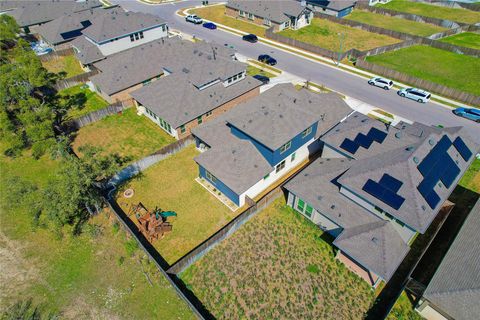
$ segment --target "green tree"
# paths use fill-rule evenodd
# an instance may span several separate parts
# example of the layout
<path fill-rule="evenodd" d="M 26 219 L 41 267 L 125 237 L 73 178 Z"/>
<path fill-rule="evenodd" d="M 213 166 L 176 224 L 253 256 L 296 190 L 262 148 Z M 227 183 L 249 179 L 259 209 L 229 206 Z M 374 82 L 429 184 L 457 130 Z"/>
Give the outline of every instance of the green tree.
<path fill-rule="evenodd" d="M 0 16 L 0 41 L 2 44 L 2 48 L 4 48 L 8 46 L 9 42 L 14 41 L 17 37 L 19 33 L 19 27 L 14 19 L 10 16 L 3 14 L 1 15 Z"/>

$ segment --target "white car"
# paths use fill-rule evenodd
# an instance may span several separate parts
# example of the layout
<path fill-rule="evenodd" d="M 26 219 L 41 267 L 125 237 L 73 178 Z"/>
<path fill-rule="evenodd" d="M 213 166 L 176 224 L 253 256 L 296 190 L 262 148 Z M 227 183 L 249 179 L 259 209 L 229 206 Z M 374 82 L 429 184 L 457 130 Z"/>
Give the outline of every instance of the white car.
<path fill-rule="evenodd" d="M 202 18 L 201 18 L 196 15 L 189 15 L 186 17 L 186 21 L 189 22 L 196 24 L 201 24 L 203 22 Z"/>
<path fill-rule="evenodd" d="M 404 88 L 400 90 L 397 93 L 399 96 L 408 98 L 416 101 L 421 103 L 425 103 L 429 101 L 431 97 L 431 93 L 428 92 L 417 88 Z"/>
<path fill-rule="evenodd" d="M 378 77 L 374 77 L 368 81 L 368 84 L 383 88 L 383 89 L 387 90 L 391 89 L 394 83 L 392 82 L 394 81 L 384 78 Z"/>

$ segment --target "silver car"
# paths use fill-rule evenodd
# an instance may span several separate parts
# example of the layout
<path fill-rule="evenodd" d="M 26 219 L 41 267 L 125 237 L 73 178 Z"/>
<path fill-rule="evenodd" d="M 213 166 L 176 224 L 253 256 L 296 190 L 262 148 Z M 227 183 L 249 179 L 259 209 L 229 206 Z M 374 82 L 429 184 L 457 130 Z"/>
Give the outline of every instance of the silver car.
<path fill-rule="evenodd" d="M 394 84 L 393 81 L 385 78 L 378 77 L 374 77 L 368 81 L 368 84 L 376 86 L 382 88 L 386 90 L 389 90 L 393 85 Z"/>
<path fill-rule="evenodd" d="M 425 103 L 429 101 L 431 97 L 431 93 L 428 92 L 417 88 L 404 88 L 400 90 L 397 93 L 399 96 L 408 98 L 416 101 L 421 103 Z"/>

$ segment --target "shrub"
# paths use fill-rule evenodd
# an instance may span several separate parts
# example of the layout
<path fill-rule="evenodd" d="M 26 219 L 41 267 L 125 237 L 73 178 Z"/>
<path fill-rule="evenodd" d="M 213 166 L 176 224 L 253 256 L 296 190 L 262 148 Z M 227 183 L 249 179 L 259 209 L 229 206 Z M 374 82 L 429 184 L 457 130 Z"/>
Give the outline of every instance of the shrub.
<path fill-rule="evenodd" d="M 132 238 L 132 239 L 126 241 L 125 244 L 125 248 L 129 256 L 133 256 L 138 248 L 138 244 L 136 240 Z"/>

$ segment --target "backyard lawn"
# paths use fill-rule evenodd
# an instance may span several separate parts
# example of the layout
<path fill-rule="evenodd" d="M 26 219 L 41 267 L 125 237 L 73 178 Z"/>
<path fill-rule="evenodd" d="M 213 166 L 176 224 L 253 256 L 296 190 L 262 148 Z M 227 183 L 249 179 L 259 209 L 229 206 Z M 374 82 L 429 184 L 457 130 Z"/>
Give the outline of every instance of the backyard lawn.
<path fill-rule="evenodd" d="M 359 29 L 346 26 L 329 21 L 317 18 L 314 18 L 309 26 L 296 30 L 287 29 L 278 33 L 284 36 L 315 45 L 319 47 L 337 52 L 340 50 L 340 39 L 339 34 L 344 34 L 343 46 L 341 51 L 343 52 L 353 48 L 361 51 L 392 44 L 400 42 L 400 40 L 383 35 L 372 33 Z"/>
<path fill-rule="evenodd" d="M 334 258 L 333 250 L 326 236 L 315 226 L 286 206 L 283 197 L 274 202 L 199 260 L 183 272 L 180 277 L 217 319 L 362 319 L 374 299 L 374 293 L 367 283 L 352 273 L 340 262 Z"/>
<path fill-rule="evenodd" d="M 196 149 L 194 143 L 178 153 L 164 160 L 144 171 L 138 179 L 134 179 L 121 188 L 117 201 L 127 214 L 131 205 L 142 202 L 149 210 L 153 210 L 157 207 L 165 211 L 175 211 L 178 215 L 172 220 L 173 231 L 160 240 L 154 242 L 154 246 L 169 264 L 173 263 L 217 231 L 235 217 L 237 213 L 229 209 L 194 180 L 198 175 L 198 167 L 193 159 L 199 153 Z M 123 197 L 123 191 L 128 188 L 132 188 L 135 193 L 133 197 L 128 199 Z"/>
<path fill-rule="evenodd" d="M 404 33 L 421 36 L 429 36 L 436 33 L 444 31 L 446 29 L 432 24 L 422 23 L 390 16 L 379 14 L 373 12 L 358 10 L 354 10 L 351 14 L 346 17 L 346 19 L 368 24 L 370 25 Z"/>
<path fill-rule="evenodd" d="M 259 36 L 264 37 L 266 28 L 261 26 L 231 17 L 225 15 L 225 5 L 215 5 L 201 8 L 193 9 L 188 12 L 195 14 L 205 19 L 222 24 L 226 26 Z"/>
<path fill-rule="evenodd" d="M 134 107 L 125 110 L 122 114 L 112 115 L 94 123 L 81 128 L 77 133 L 73 143 L 74 150 L 78 153 L 81 146 L 88 144 L 100 147 L 107 153 L 117 153 L 122 156 L 129 157 L 133 159 L 139 159 L 148 155 L 175 141 L 176 140 L 161 129 L 161 128 L 144 116 L 138 116 Z"/>
<path fill-rule="evenodd" d="M 471 166 L 470 167 L 466 172 L 460 181 L 459 184 L 463 187 L 474 192 L 479 194 L 480 196 L 480 159 L 475 159 Z"/>
<path fill-rule="evenodd" d="M 439 40 L 439 41 L 459 46 L 472 48 L 475 49 L 480 50 L 480 34 L 478 33 L 469 32 L 465 32 L 459 34 L 443 38 Z"/>
<path fill-rule="evenodd" d="M 66 78 L 73 77 L 73 76 L 81 74 L 85 72 L 81 67 L 79 62 L 74 55 L 70 55 L 66 56 L 58 56 L 58 58 L 55 58 L 48 61 L 42 61 L 42 65 L 50 72 L 54 73 L 58 73 L 63 71 L 66 72 Z"/>
<path fill-rule="evenodd" d="M 389 52 L 379 55 L 367 57 L 367 61 L 373 63 L 416 77 L 440 84 L 469 93 L 480 95 L 480 71 L 480 59 L 474 57 L 462 55 L 439 49 L 421 45 L 418 45 Z"/>
<path fill-rule="evenodd" d="M 108 103 L 104 99 L 94 92 L 90 90 L 84 85 L 79 85 L 63 90 L 59 92 L 60 96 L 63 97 L 69 96 L 74 98 L 78 101 L 82 102 L 80 108 L 73 109 L 69 111 L 68 116 L 71 118 L 77 118 L 94 111 L 107 107 Z"/>
<path fill-rule="evenodd" d="M 473 11 L 459 8 L 453 8 L 431 5 L 424 3 L 415 2 L 402 0 L 393 0 L 386 4 L 376 5 L 379 7 L 407 13 L 430 17 L 455 21 L 458 22 L 462 22 L 470 24 L 474 24 L 480 21 L 480 12 Z"/>
<path fill-rule="evenodd" d="M 0 165 L 2 169 L 0 180 L 0 270 L 0 315 L 5 308 L 22 299 L 32 299 L 33 305 L 40 305 L 44 315 L 48 312 L 59 313 L 61 319 L 194 319 L 195 317 L 168 282 L 158 271 L 153 263 L 149 263 L 142 252 L 131 245 L 117 225 L 108 220 L 105 213 L 98 215 L 90 221 L 89 226 L 97 225 L 89 230 L 99 230 L 96 236 L 86 231 L 80 236 L 72 237 L 68 231 L 60 240 L 50 229 L 42 227 L 33 228 L 33 216 L 30 209 L 8 201 L 8 193 L 7 186 L 9 177 L 17 176 L 37 184 L 41 189 L 55 174 L 57 163 L 46 156 L 36 160 L 26 155 L 11 160 L 0 154 Z M 147 282 L 146 274 L 152 283 Z"/>
<path fill-rule="evenodd" d="M 412 303 L 409 299 L 406 292 L 402 290 L 402 292 L 386 319 L 387 320 L 420 320 L 425 319 L 421 316 L 415 311 Z"/>
<path fill-rule="evenodd" d="M 259 75 L 266 76 L 269 78 L 273 78 L 277 76 L 263 69 L 262 69 L 249 65 L 247 67 L 247 75 L 253 76 L 255 75 Z"/>

